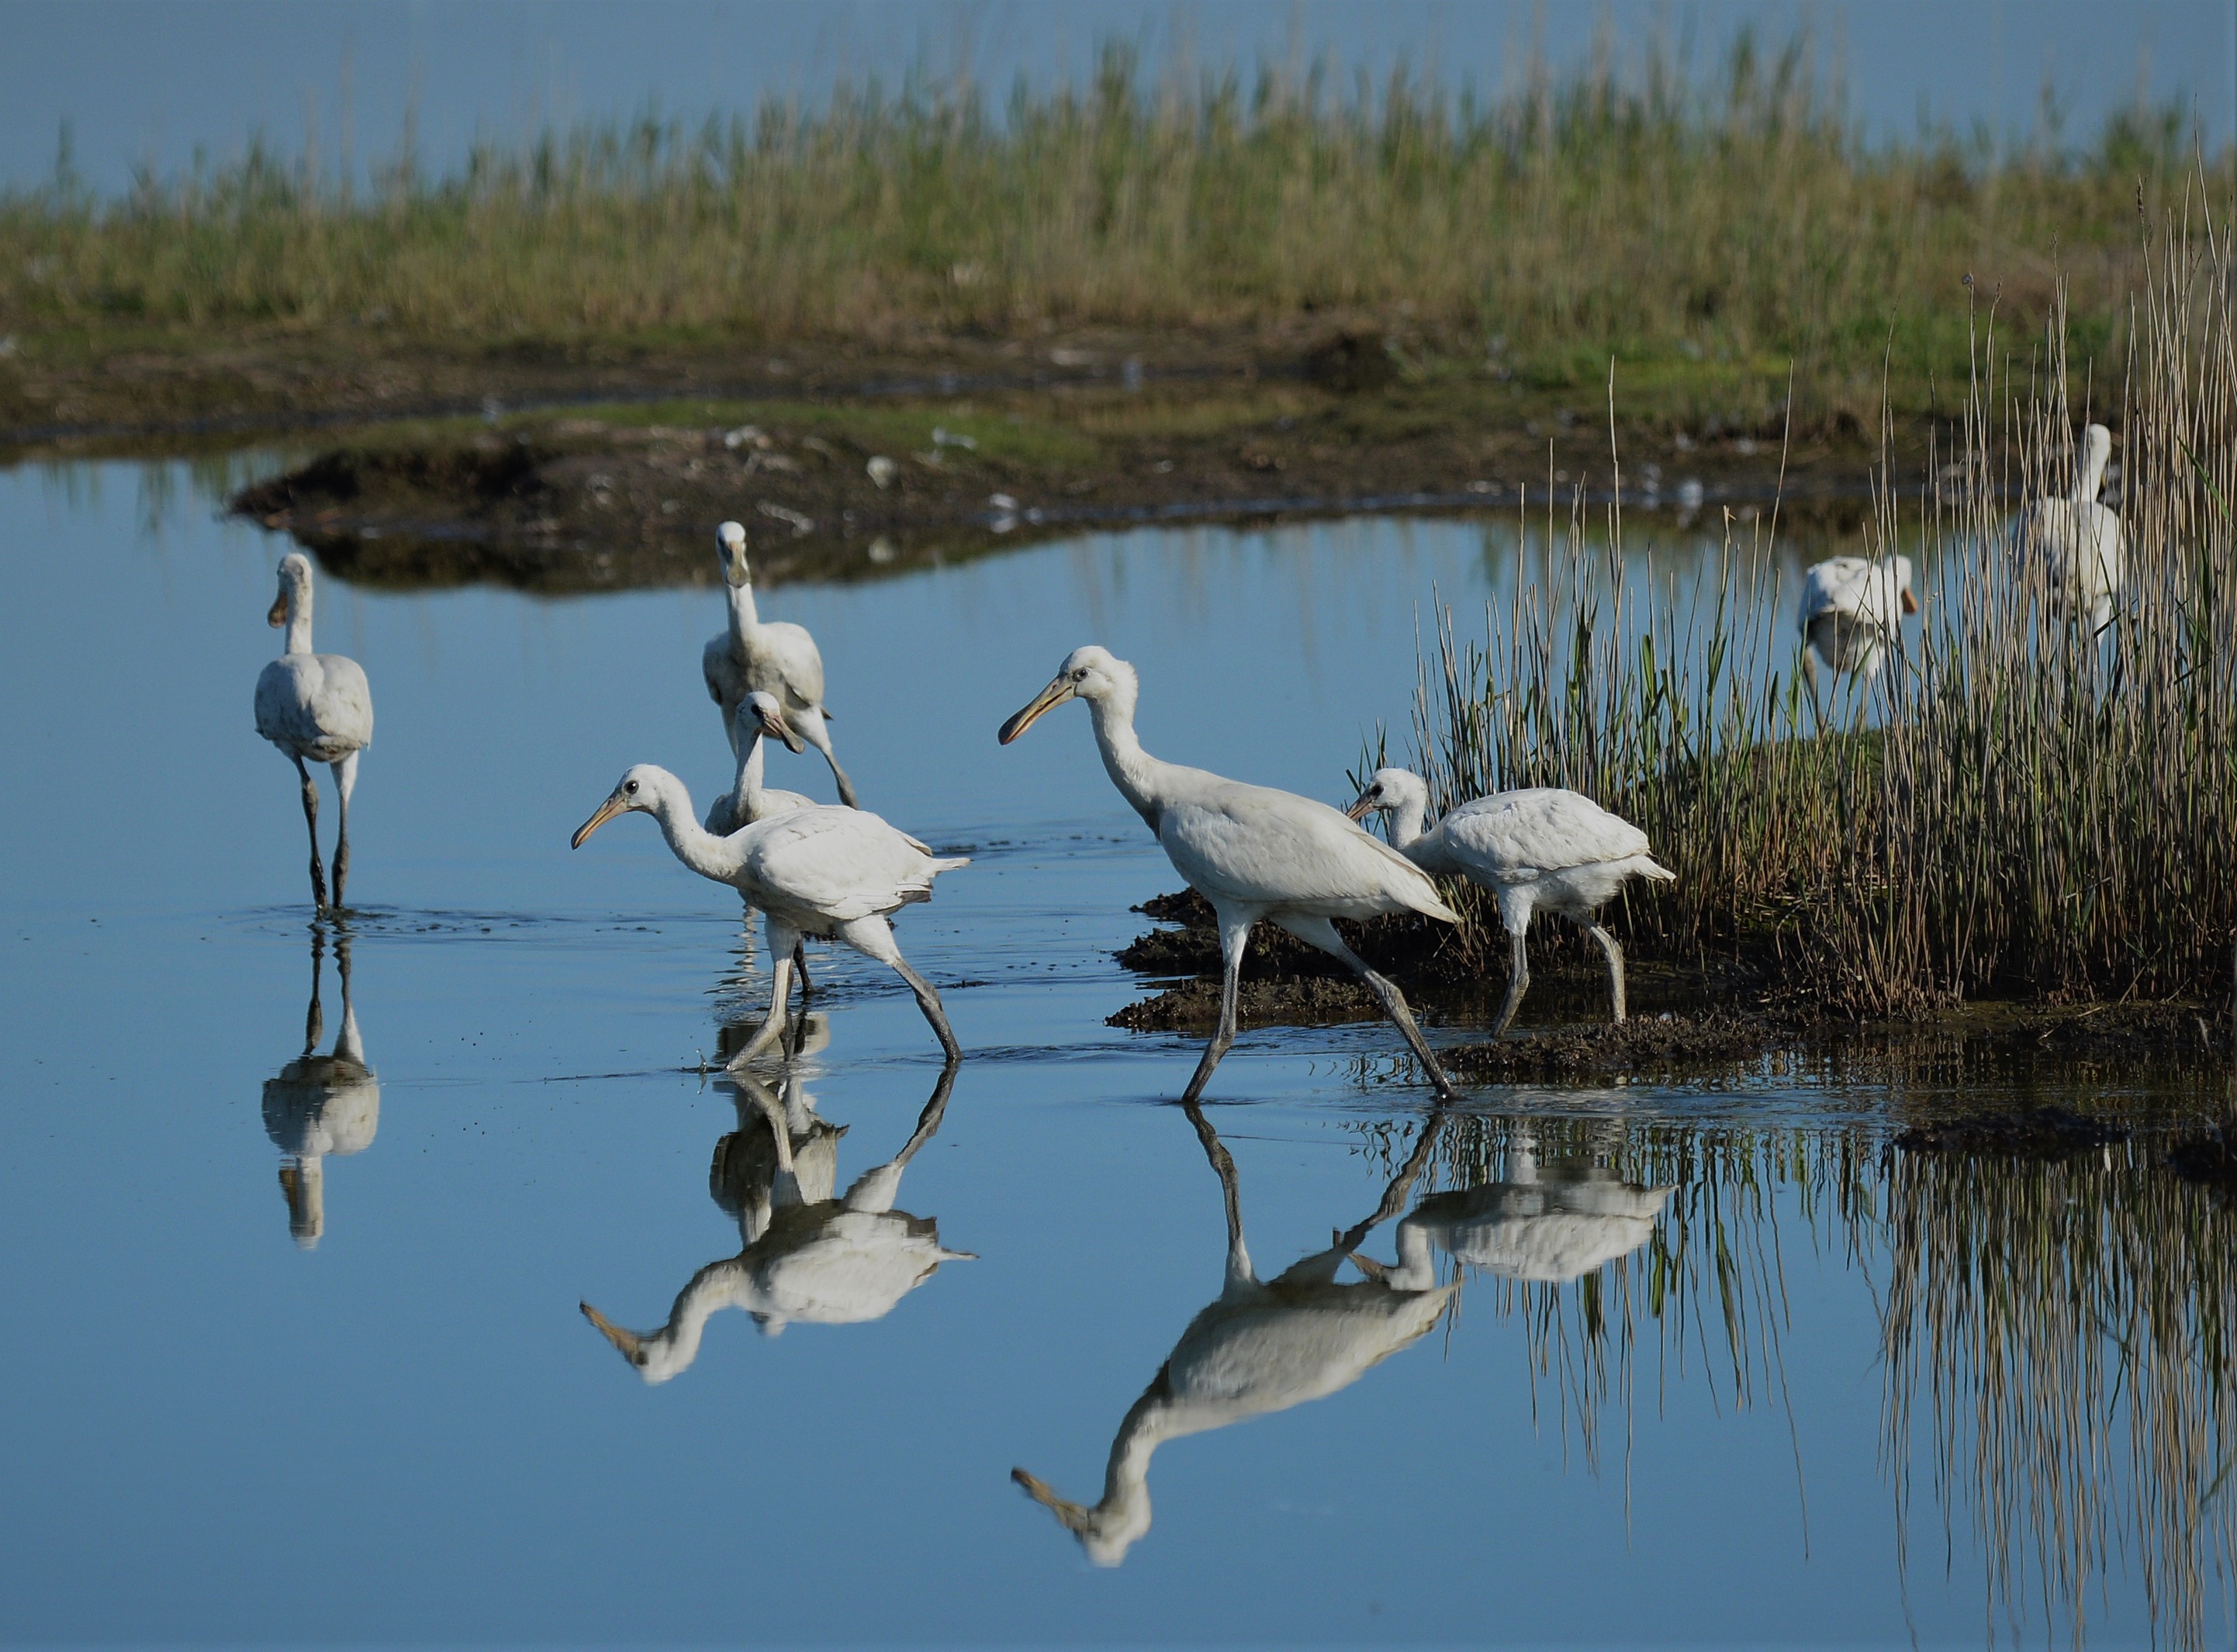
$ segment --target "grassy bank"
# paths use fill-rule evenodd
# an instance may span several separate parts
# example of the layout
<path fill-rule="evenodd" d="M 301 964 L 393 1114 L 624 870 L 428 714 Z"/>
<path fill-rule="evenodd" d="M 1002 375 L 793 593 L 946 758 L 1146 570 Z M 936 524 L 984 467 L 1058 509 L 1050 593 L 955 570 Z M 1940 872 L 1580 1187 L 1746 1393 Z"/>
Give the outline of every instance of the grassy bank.
<path fill-rule="evenodd" d="M 1742 954 L 1769 962 L 1791 991 L 1844 1010 L 1895 1014 L 1978 997 L 2229 998 L 2237 896 L 2237 594 L 2231 500 L 2237 497 L 2237 351 L 2227 189 L 2212 181 L 2140 241 L 2137 325 L 2119 424 L 2128 569 L 2115 622 L 2101 638 L 2069 618 L 2040 563 L 2016 560 L 2005 538 L 2010 495 L 2067 492 L 2079 408 L 2066 394 L 2069 338 L 2053 324 L 2013 377 L 1984 307 L 1963 441 L 1937 491 L 1883 497 L 1868 536 L 1874 550 L 1917 558 L 1937 596 L 1871 691 L 1831 702 L 1830 724 L 1873 732 L 1834 738 L 1796 676 L 1791 620 L 1769 631 L 1751 621 L 1772 597 L 1768 524 L 1727 540 L 1723 561 L 1692 591 L 1665 576 L 1627 582 L 1616 516 L 1602 545 L 1586 544 L 1581 510 L 1569 517 L 1570 555 L 1544 577 L 1517 574 L 1510 611 L 1491 616 L 1483 644 L 1463 642 L 1448 615 L 1417 727 L 1433 792 L 1448 801 L 1523 784 L 1570 785 L 1639 823 L 1679 877 L 1669 892 L 1631 901 L 1633 934 L 1665 955 Z"/>
<path fill-rule="evenodd" d="M 1689 76 L 1668 53 L 1650 50 L 1636 74 L 1534 72 L 1494 96 L 1402 77 L 1369 87 L 1330 63 L 1303 77 L 1151 75 L 1114 47 L 1090 86 L 990 101 L 968 89 L 842 86 L 817 114 L 778 102 L 694 128 L 652 122 L 554 133 L 529 148 L 483 149 L 453 175 L 431 176 L 406 153 L 355 192 L 271 153 L 97 199 L 69 176 L 0 197 L 0 399 L 76 373 L 81 403 L 119 358 L 264 348 L 340 364 L 384 356 L 536 364 L 635 351 L 666 362 L 820 339 L 910 351 L 1100 329 L 1305 340 L 1341 326 L 1382 332 L 1405 376 L 1468 375 L 1551 393 L 1600 387 L 1614 356 L 1636 394 L 1712 418 L 1774 421 L 1792 364 L 1803 418 L 1870 423 L 1889 384 L 1902 410 L 1962 398 L 1969 349 L 1963 285 L 1999 295 L 2008 337 L 2047 315 L 2062 268 L 2076 373 L 2104 388 L 2126 370 L 2137 201 L 2162 201 L 2194 159 L 2175 110 L 2123 115 L 2088 144 L 1995 145 L 1945 133 L 1868 146 L 1798 41 L 1769 52 L 1744 39 L 1714 73 Z M 208 372 L 208 398 L 253 394 L 239 355 Z M 2208 161 L 2220 198 L 2234 164 L 2227 153 Z"/>

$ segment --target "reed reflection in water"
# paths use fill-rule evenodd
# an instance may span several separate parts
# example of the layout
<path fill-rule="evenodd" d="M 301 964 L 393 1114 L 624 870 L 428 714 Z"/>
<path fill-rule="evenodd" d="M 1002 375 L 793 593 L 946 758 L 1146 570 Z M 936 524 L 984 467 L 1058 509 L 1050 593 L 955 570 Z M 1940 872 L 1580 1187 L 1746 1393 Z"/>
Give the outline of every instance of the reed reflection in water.
<path fill-rule="evenodd" d="M 380 1090 L 378 1077 L 367 1064 L 352 992 L 351 938 L 346 927 L 336 926 L 333 942 L 342 1001 L 342 1020 L 332 1052 L 317 1054 L 324 1027 L 321 987 L 327 927 L 313 925 L 313 977 L 302 1053 L 262 1085 L 262 1116 L 267 1133 L 284 1155 L 278 1178 L 287 1204 L 290 1233 L 300 1248 L 313 1249 L 325 1233 L 324 1169 L 326 1159 L 356 1154 L 372 1146 L 379 1123 Z"/>

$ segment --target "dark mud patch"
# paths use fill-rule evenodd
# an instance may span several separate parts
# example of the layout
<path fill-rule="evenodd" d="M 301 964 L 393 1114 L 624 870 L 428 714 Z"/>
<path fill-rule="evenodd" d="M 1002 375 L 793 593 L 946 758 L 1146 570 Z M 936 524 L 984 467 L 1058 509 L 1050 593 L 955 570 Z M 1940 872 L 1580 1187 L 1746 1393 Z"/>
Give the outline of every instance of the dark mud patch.
<path fill-rule="evenodd" d="M 1247 980 L 1238 984 L 1237 1023 L 1244 1029 L 1278 1025 L 1317 1025 L 1377 1018 L 1382 1014 L 1379 1004 L 1353 977 L 1343 979 Z M 1107 1019 L 1107 1024 L 1139 1031 L 1211 1031 L 1217 1024 L 1221 991 L 1217 980 L 1188 982 L 1123 1008 Z"/>
<path fill-rule="evenodd" d="M 2170 1143 L 2165 1162 L 2168 1168 L 2182 1180 L 2237 1195 L 2237 1117 L 2201 1130 L 2179 1135 Z"/>
<path fill-rule="evenodd" d="M 1893 1138 L 1894 1148 L 1907 1152 L 2052 1161 L 2128 1142 L 2133 1132 L 2125 1125 L 2053 1105 L 1973 1114 L 1909 1127 Z"/>
<path fill-rule="evenodd" d="M 1753 1067 L 1780 1053 L 1823 1040 L 1823 1030 L 1766 1016 L 1731 1011 L 1711 1011 L 1696 1015 L 1663 1014 L 1633 1017 L 1623 1023 L 1552 1030 L 1507 1039 L 1459 1046 L 1442 1052 L 1450 1071 L 1468 1083 L 1511 1083 L 1623 1077 L 1646 1079 L 1712 1070 L 1730 1071 Z"/>

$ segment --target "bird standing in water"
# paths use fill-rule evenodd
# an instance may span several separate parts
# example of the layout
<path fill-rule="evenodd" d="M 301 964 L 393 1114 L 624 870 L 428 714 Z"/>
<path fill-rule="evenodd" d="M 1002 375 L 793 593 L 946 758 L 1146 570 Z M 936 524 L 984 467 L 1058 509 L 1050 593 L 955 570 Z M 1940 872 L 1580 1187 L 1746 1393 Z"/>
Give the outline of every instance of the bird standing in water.
<path fill-rule="evenodd" d="M 792 622 L 759 621 L 751 582 L 744 526 L 735 521 L 726 521 L 718 526 L 718 550 L 729 600 L 729 625 L 724 633 L 709 641 L 703 653 L 703 671 L 709 694 L 721 709 L 726 733 L 736 752 L 739 747 L 735 719 L 739 707 L 749 694 L 759 689 L 775 696 L 788 723 L 823 754 L 831 769 L 842 804 L 857 806 L 855 788 L 835 755 L 826 722 L 823 664 L 816 645 L 807 629 Z"/>
<path fill-rule="evenodd" d="M 345 656 L 313 652 L 313 577 L 309 560 L 298 551 L 284 556 L 278 567 L 279 592 L 267 615 L 270 625 L 286 629 L 286 652 L 262 668 L 254 694 L 256 731 L 292 759 L 300 778 L 302 803 L 310 837 L 310 873 L 315 906 L 321 911 L 329 906 L 318 839 L 318 790 L 306 767 L 307 760 L 330 765 L 340 798 L 340 824 L 333 859 L 333 908 L 343 908 L 349 864 L 348 813 L 360 752 L 373 739 L 373 713 L 366 676 L 357 662 Z"/>
<path fill-rule="evenodd" d="M 1052 708 L 1076 697 L 1088 703 L 1105 767 L 1117 788 L 1156 834 L 1178 872 L 1212 905 L 1217 919 L 1224 967 L 1219 1023 L 1182 1099 L 1193 1103 L 1236 1037 L 1238 973 L 1250 930 L 1263 918 L 1344 962 L 1373 991 L 1443 1096 L 1458 1095 L 1425 1043 L 1400 991 L 1346 945 L 1331 921 L 1411 911 L 1443 922 L 1459 922 L 1422 871 L 1325 804 L 1293 793 L 1243 783 L 1155 759 L 1144 751 L 1132 727 L 1139 683 L 1133 668 L 1099 646 L 1073 650 L 1046 688 L 1003 725 L 997 738 L 1006 746 Z"/>
<path fill-rule="evenodd" d="M 2118 514 L 2098 501 L 2110 458 L 2112 436 L 2105 425 L 2092 423 L 2083 431 L 2075 484 L 2069 497 L 2036 498 L 2020 513 L 2013 526 L 2013 542 L 2023 563 L 2040 563 L 2054 602 L 2084 622 L 2093 636 L 2109 626 L 2124 575 L 2125 533 Z"/>

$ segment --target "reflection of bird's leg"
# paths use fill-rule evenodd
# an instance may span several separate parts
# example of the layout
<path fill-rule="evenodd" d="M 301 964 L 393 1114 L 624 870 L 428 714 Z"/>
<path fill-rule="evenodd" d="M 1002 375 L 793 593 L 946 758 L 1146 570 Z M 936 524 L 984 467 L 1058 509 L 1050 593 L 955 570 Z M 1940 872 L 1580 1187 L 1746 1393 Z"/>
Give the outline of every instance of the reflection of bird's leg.
<path fill-rule="evenodd" d="M 338 925 L 335 950 L 342 998 L 343 1022 L 335 1043 L 334 1054 L 363 1065 L 364 1054 L 354 1014 L 352 994 L 351 941 L 347 930 Z"/>
<path fill-rule="evenodd" d="M 810 708 L 796 712 L 787 709 L 785 719 L 807 743 L 815 747 L 824 755 L 832 772 L 842 805 L 851 808 L 859 806 L 855 788 L 835 757 L 821 708 Z"/>
<path fill-rule="evenodd" d="M 316 909 L 323 911 L 327 905 L 325 877 L 317 837 L 318 794 L 315 785 L 300 755 L 293 758 L 301 780 L 302 801 L 310 839 L 310 873 Z"/>
<path fill-rule="evenodd" d="M 1617 938 L 1596 920 L 1586 925 L 1587 931 L 1599 944 L 1606 956 L 1611 995 L 1613 1022 L 1621 1024 L 1627 1018 L 1627 991 L 1624 953 Z"/>
<path fill-rule="evenodd" d="M 1398 1288 L 1427 1289 L 1434 1279 L 1415 1285 L 1403 1282 L 1413 1275 L 1403 1243 L 1401 1247 L 1400 1267 L 1395 1270 L 1374 1259 L 1356 1254 L 1373 1228 L 1396 1215 L 1407 1201 L 1412 1187 L 1427 1166 L 1448 1113 L 1441 1102 L 1429 1115 L 1409 1156 L 1387 1186 L 1376 1211 L 1351 1227 L 1334 1233 L 1330 1254 L 1340 1260 L 1349 1258 L 1367 1279 L 1382 1282 L 1400 1278 Z"/>
<path fill-rule="evenodd" d="M 933 985 L 907 963 L 893 938 L 890 925 L 882 916 L 872 915 L 839 925 L 838 936 L 861 951 L 894 969 L 910 987 L 925 1017 L 938 1037 L 948 1062 L 959 1061 L 961 1052 L 948 1023 L 940 998 Z"/>
<path fill-rule="evenodd" d="M 727 1064 L 731 1071 L 741 1070 L 782 1035 L 788 1012 L 793 950 L 799 941 L 799 932 L 770 914 L 767 920 L 767 933 L 773 965 L 772 993 L 769 1007 L 762 1023 L 754 1037 Z"/>
<path fill-rule="evenodd" d="M 1512 1022 L 1529 984 L 1525 930 L 1516 929 L 1510 931 L 1511 952 L 1510 981 L 1508 991 L 1492 1031 L 1493 1037 L 1502 1037 Z"/>
<path fill-rule="evenodd" d="M 348 830 L 348 809 L 355 778 L 358 754 L 353 751 L 331 766 L 340 797 L 340 808 L 337 846 L 333 859 L 333 905 L 339 910 L 345 905 L 345 890 L 349 862 Z"/>
<path fill-rule="evenodd" d="M 953 1089 L 959 1065 L 955 1059 L 951 1058 L 945 1062 L 934 1089 L 908 1141 L 890 1162 L 897 1168 L 906 1167 L 919 1149 L 938 1129 Z"/>
<path fill-rule="evenodd" d="M 1233 1043 L 1237 1035 L 1239 971 L 1257 912 L 1248 909 L 1217 913 L 1223 962 L 1222 990 L 1217 1028 L 1182 1097 L 1184 1106 L 1193 1106 L 1217 1066 Z"/>
<path fill-rule="evenodd" d="M 1184 1099 L 1182 1105 L 1197 1133 L 1223 1188 L 1228 1244 L 1225 1274 L 1225 1290 L 1231 1291 L 1257 1283 L 1244 1241 L 1240 1205 L 1239 1178 L 1233 1159 L 1194 1098 Z"/>
<path fill-rule="evenodd" d="M 307 1017 L 303 1054 L 307 1056 L 312 1055 L 323 1035 L 323 1017 L 321 1001 L 321 987 L 324 950 L 323 930 L 314 925 L 313 957 L 313 978 Z M 345 990 L 346 993 L 346 975 L 345 971 Z"/>
<path fill-rule="evenodd" d="M 1371 968 L 1344 943 L 1330 918 L 1277 916 L 1275 921 L 1299 938 L 1336 957 L 1358 974 L 1381 1002 L 1385 1012 L 1402 1032 L 1442 1097 L 1457 1100 L 1458 1093 L 1429 1050 L 1398 987 Z"/>

